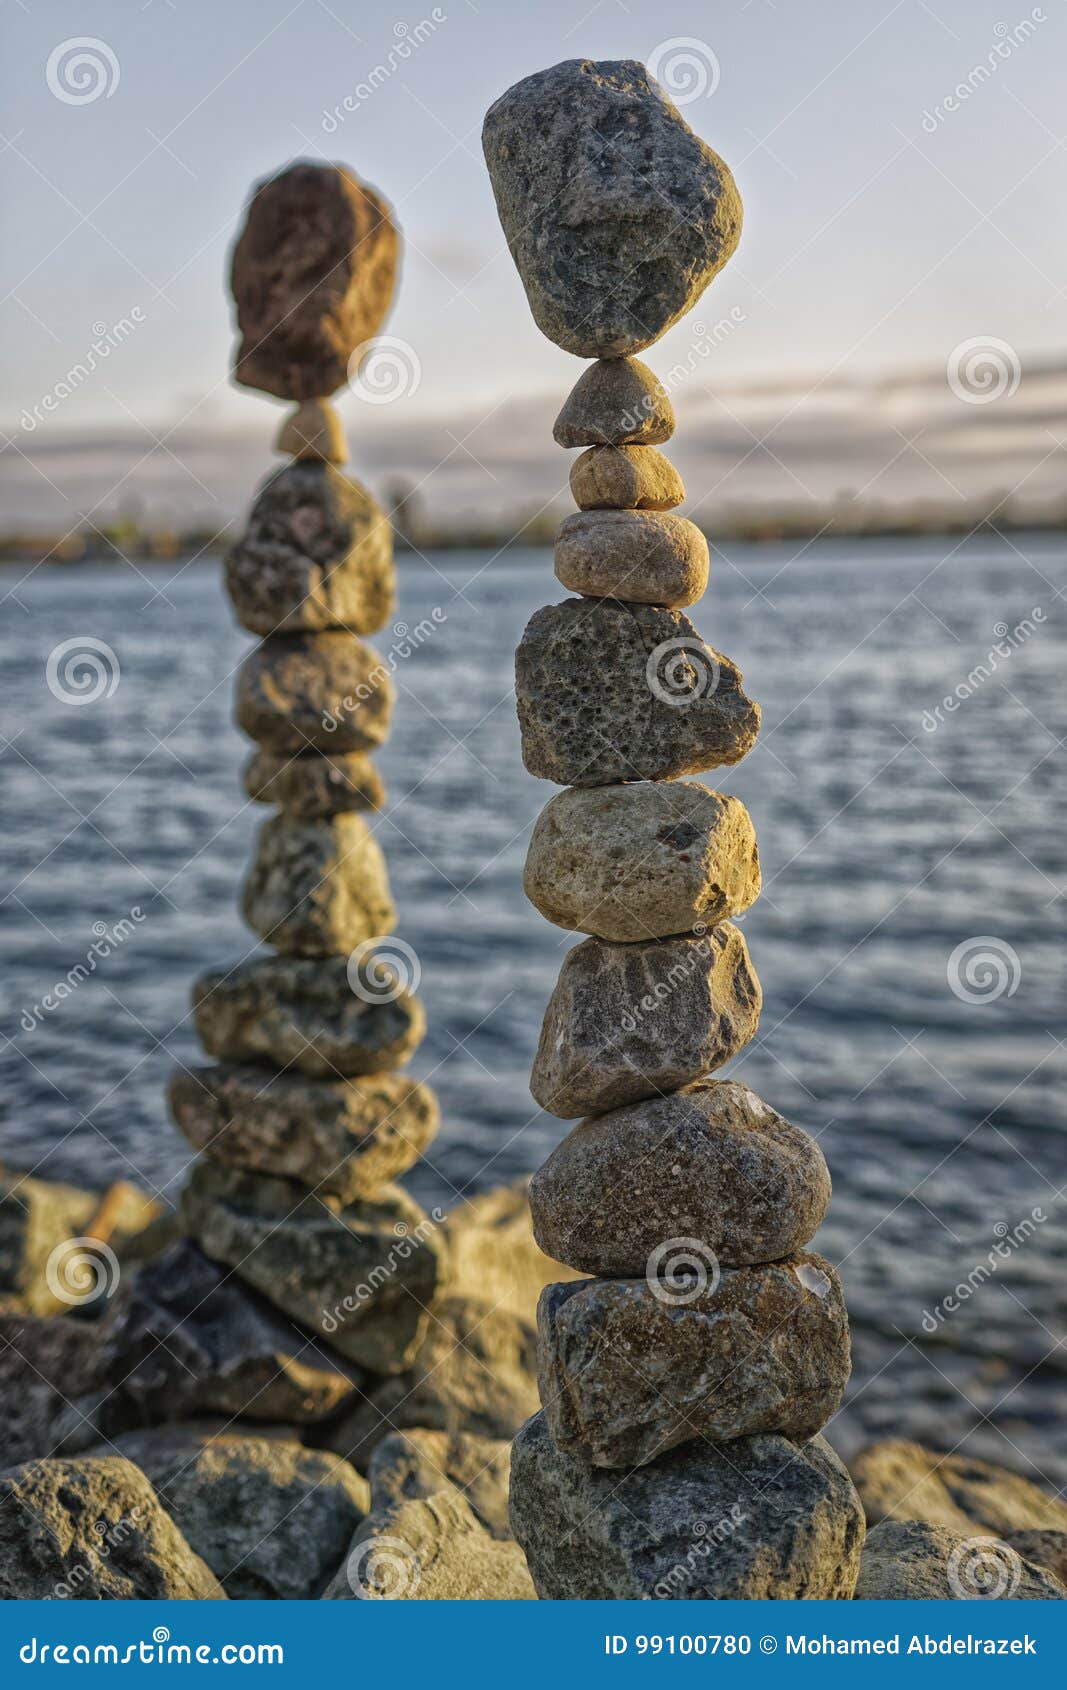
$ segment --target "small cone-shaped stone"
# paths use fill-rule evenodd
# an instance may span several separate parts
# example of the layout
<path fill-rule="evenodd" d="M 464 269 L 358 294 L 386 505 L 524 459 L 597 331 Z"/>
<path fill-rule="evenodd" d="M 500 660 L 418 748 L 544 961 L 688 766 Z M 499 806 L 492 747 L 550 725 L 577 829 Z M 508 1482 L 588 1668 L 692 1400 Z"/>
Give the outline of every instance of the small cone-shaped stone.
<path fill-rule="evenodd" d="M 553 428 L 554 439 L 563 448 L 661 444 L 672 436 L 676 423 L 668 392 L 649 367 L 636 358 L 598 359 L 584 372 L 566 399 Z"/>
<path fill-rule="evenodd" d="M 572 495 L 580 509 L 640 510 L 669 511 L 683 502 L 685 491 L 681 476 L 671 462 L 653 447 L 629 445 L 625 446 L 592 446 L 582 453 L 571 467 L 569 479 Z"/>
<path fill-rule="evenodd" d="M 275 449 L 298 460 L 313 460 L 339 465 L 347 461 L 348 451 L 342 422 L 335 408 L 325 399 L 311 399 L 303 402 L 284 419 L 275 441 Z"/>

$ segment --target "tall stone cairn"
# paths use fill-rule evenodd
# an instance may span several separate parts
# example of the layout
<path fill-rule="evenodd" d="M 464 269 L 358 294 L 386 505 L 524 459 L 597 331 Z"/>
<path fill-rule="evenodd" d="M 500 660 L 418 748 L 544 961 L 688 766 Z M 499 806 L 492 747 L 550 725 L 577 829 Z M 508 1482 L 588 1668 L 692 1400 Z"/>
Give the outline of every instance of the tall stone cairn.
<path fill-rule="evenodd" d="M 400 1373 L 414 1356 L 442 1277 L 443 1243 L 423 1212 L 393 1181 L 421 1155 L 438 1128 L 433 1092 L 399 1072 L 425 1032 L 421 1005 L 374 947 L 395 922 L 383 856 L 366 817 L 384 803 L 383 785 L 368 755 L 386 739 L 393 699 L 386 668 L 363 637 L 383 627 L 394 608 L 391 525 L 368 492 L 341 468 L 347 455 L 341 422 L 329 401 L 387 315 L 395 285 L 399 238 L 385 201 L 344 167 L 302 162 L 257 186 L 233 254 L 231 279 L 240 334 L 235 373 L 239 382 L 296 402 L 276 441 L 287 460 L 259 488 L 244 534 L 225 560 L 226 585 L 239 622 L 258 638 L 237 675 L 236 721 L 256 745 L 244 777 L 248 796 L 275 809 L 261 827 L 241 906 L 245 920 L 269 949 L 217 968 L 195 982 L 194 1024 L 212 1065 L 174 1073 L 168 1090 L 171 1115 L 199 1156 L 182 1198 L 185 1229 L 206 1255 L 353 1364 L 376 1375 Z"/>
<path fill-rule="evenodd" d="M 538 1305 L 540 1411 L 521 1428 L 512 1451 L 511 1520 L 542 1598 L 850 1598 L 858 1570 L 864 1515 L 845 1468 L 819 1433 L 841 1402 L 850 1367 L 847 1315 L 836 1271 L 806 1247 L 821 1222 L 831 1189 L 819 1146 L 743 1084 L 706 1077 L 743 1048 L 757 1030 L 762 993 L 736 919 L 757 897 L 761 878 L 753 826 L 743 803 L 684 776 L 740 761 L 755 742 L 761 717 L 734 662 L 707 644 L 684 612 L 707 586 L 709 549 L 698 527 L 673 512 L 685 496 L 679 473 L 657 449 L 675 429 L 669 394 L 636 354 L 688 311 L 736 247 L 742 206 L 728 167 L 690 128 L 639 63 L 574 60 L 520 81 L 488 110 L 482 139 L 501 222 L 538 326 L 562 348 L 593 361 L 564 403 L 553 432 L 560 446 L 582 450 L 569 475 L 578 512 L 564 520 L 555 543 L 555 576 L 574 596 L 535 612 L 516 652 L 516 691 L 526 769 L 564 787 L 535 822 L 525 873 L 526 894 L 550 922 L 588 937 L 568 953 L 546 1014 L 530 1084 L 536 1101 L 563 1120 L 584 1117 L 533 1178 L 530 1204 L 541 1249 L 591 1278 L 547 1286 Z"/>

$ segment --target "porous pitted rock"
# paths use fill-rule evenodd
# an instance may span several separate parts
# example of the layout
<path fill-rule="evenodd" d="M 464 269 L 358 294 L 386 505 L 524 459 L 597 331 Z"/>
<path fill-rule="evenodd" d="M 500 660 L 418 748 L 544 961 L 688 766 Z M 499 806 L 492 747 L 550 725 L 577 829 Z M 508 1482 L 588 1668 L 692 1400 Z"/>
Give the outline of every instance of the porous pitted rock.
<path fill-rule="evenodd" d="M 1027 1561 L 1003 1541 L 987 1536 L 969 1537 L 926 1522 L 886 1520 L 868 1531 L 854 1594 L 856 1600 L 1064 1600 L 1067 1596 L 1064 1586 L 1046 1570 Z"/>
<path fill-rule="evenodd" d="M 594 446 L 653 445 L 667 441 L 674 434 L 675 418 L 669 395 L 657 376 L 642 361 L 632 358 L 598 359 L 584 372 L 566 399 L 553 427 L 555 442 L 565 448 Z"/>
<path fill-rule="evenodd" d="M 225 582 L 240 624 L 259 635 L 340 629 L 356 634 L 372 633 L 384 625 L 396 605 L 391 526 L 371 495 L 355 480 L 326 463 L 296 462 L 275 471 L 257 492 L 245 533 L 225 558 Z"/>
<path fill-rule="evenodd" d="M 290 755 L 315 750 L 331 754 L 371 750 L 387 737 L 394 695 L 386 664 L 372 648 L 346 631 L 331 631 L 270 636 L 251 650 L 239 669 L 237 684 L 237 723 L 251 739 L 273 751 Z"/>
<path fill-rule="evenodd" d="M 532 1325 L 485 1300 L 448 1295 L 434 1307 L 424 1338 L 408 1371 L 367 1392 L 316 1439 L 365 1470 L 377 1445 L 394 1431 L 415 1428 L 454 1433 L 462 1432 L 493 1439 L 510 1439 L 524 1419 L 538 1408 L 536 1334 Z"/>
<path fill-rule="evenodd" d="M 704 935 L 622 945 L 590 938 L 568 952 L 546 1011 L 530 1083 L 531 1095 L 546 1111 L 565 1119 L 600 1113 L 676 1090 L 703 1077 L 735 1056 L 757 1032 L 762 992 L 739 928 L 724 922 Z"/>
<path fill-rule="evenodd" d="M 378 1374 L 398 1374 L 412 1361 L 427 1327 L 429 1305 L 440 1292 L 445 1271 L 446 1244 L 435 1221 L 397 1186 L 381 1186 L 375 1196 L 343 1207 L 334 1199 L 311 1195 L 291 1181 L 228 1169 L 202 1158 L 195 1164 L 182 1198 L 182 1215 L 191 1235 L 214 1261 L 224 1262 L 282 1311 L 324 1337 L 339 1353 Z"/>
<path fill-rule="evenodd" d="M 305 1424 L 328 1419 L 367 1382 L 364 1373 L 289 1321 L 231 1271 L 209 1260 L 194 1243 L 186 1238 L 140 1269 L 117 1296 L 104 1333 L 104 1376 L 111 1382 L 95 1416 L 100 1435 L 204 1415 L 244 1416 L 257 1421 Z"/>
<path fill-rule="evenodd" d="M 296 755 L 279 755 L 262 748 L 254 752 L 244 771 L 245 790 L 254 801 L 277 805 L 289 815 L 305 819 L 316 819 L 346 812 L 383 808 L 385 792 L 379 773 L 365 754 L 356 752 L 330 757 L 314 751 Z"/>
<path fill-rule="evenodd" d="M 524 892 L 541 914 L 558 926 L 607 940 L 627 942 L 685 934 L 744 913 L 758 896 L 761 882 L 758 850 L 752 821 L 742 801 L 694 781 L 646 782 L 565 790 L 550 799 L 532 830 L 524 874 Z"/>
<path fill-rule="evenodd" d="M 2 1312 L 0 1316 L 0 1468 L 15 1465 L 36 1457 L 46 1457 L 93 1442 L 92 1396 L 102 1384 L 105 1372 L 99 1322 L 59 1316 L 45 1317 Z"/>
<path fill-rule="evenodd" d="M 192 1146 L 225 1165 L 291 1178 L 322 1194 L 347 1202 L 372 1194 L 383 1183 L 406 1171 L 420 1156 L 438 1129 L 439 1111 L 433 1092 L 405 1076 L 382 1073 L 355 1080 L 310 1078 L 297 1072 L 272 1073 L 256 1066 L 222 1066 L 176 1069 L 169 1082 L 168 1101 L 174 1121 Z"/>
<path fill-rule="evenodd" d="M 242 893 L 242 913 L 251 928 L 281 952 L 314 957 L 347 953 L 366 942 L 390 934 L 395 921 L 384 858 L 376 840 L 359 814 L 347 813 L 311 822 L 282 815 L 269 818 L 260 829 L 254 859 Z"/>
<path fill-rule="evenodd" d="M 1067 1589 L 1067 1531 L 1057 1530 L 1025 1529 L 1004 1532 L 1004 1541 L 1022 1558 L 1049 1573 Z"/>
<path fill-rule="evenodd" d="M 856 1582 L 864 1529 L 862 1508 L 843 1464 L 820 1435 L 799 1447 L 780 1435 L 763 1435 L 719 1446 L 698 1440 L 626 1474 L 593 1466 L 558 1449 L 540 1412 L 522 1427 L 512 1447 L 510 1518 L 540 1597 L 549 1600 L 849 1599 Z"/>
<path fill-rule="evenodd" d="M 125 1240 L 140 1231 L 162 1212 L 159 1202 L 129 1182 L 118 1182 L 102 1193 L 0 1168 L 0 1304 L 7 1313 L 50 1315 L 102 1300 L 114 1290 L 113 1275 L 104 1259 L 83 1255 L 72 1241 L 86 1237 L 103 1238 L 113 1253 L 121 1253 Z"/>
<path fill-rule="evenodd" d="M 344 957 L 315 958 L 263 955 L 203 975 L 193 987 L 193 1018 L 197 1034 L 208 1055 L 230 1062 L 263 1062 L 322 1078 L 369 1075 L 404 1065 L 419 1045 L 425 1032 L 425 1015 L 420 1001 L 406 990 L 370 950 L 352 967 Z M 361 996 L 352 987 L 366 969 L 375 976 Z"/>
<path fill-rule="evenodd" d="M 511 1442 L 469 1434 L 415 1429 L 386 1436 L 376 1447 L 368 1467 L 372 1509 L 379 1517 L 411 1500 L 426 1499 L 451 1485 L 460 1490 L 477 1518 L 493 1537 L 503 1540 L 512 1537 L 507 1516 Z"/>
<path fill-rule="evenodd" d="M 576 512 L 564 520 L 557 534 L 554 555 L 555 575 L 564 587 L 585 596 L 679 608 L 693 603 L 703 595 L 708 583 L 709 555 L 707 542 L 701 530 L 686 518 L 656 512 L 604 510 Z"/>
<path fill-rule="evenodd" d="M 527 626 L 516 654 L 516 693 L 524 762 L 529 774 L 565 785 L 591 787 L 623 781 L 671 779 L 739 761 L 754 744 L 760 725 L 760 708 L 744 694 L 737 665 L 707 645 L 682 611 L 607 600 L 570 599 L 538 610 Z"/>
<path fill-rule="evenodd" d="M 525 1177 L 511 1184 L 492 1188 L 454 1206 L 445 1217 L 444 1228 L 448 1240 L 451 1295 L 485 1299 L 533 1324 L 539 1295 L 546 1284 L 577 1277 L 569 1267 L 545 1253 L 534 1239 L 528 1192 L 529 1179 Z"/>
<path fill-rule="evenodd" d="M 236 1599 L 302 1600 L 318 1598 L 344 1558 L 351 1539 L 370 1511 L 370 1490 L 366 1480 L 341 1458 L 289 1440 L 232 1430 L 212 1435 L 185 1428 L 130 1432 L 114 1440 L 117 1451 L 138 1466 L 152 1482 L 161 1503 L 195 1551 L 218 1578 L 229 1597 Z"/>
<path fill-rule="evenodd" d="M 300 461 L 317 461 L 334 464 L 342 464 L 347 460 L 348 452 L 342 422 L 335 408 L 325 399 L 312 399 L 303 402 L 284 419 L 275 441 L 275 449 Z"/>
<path fill-rule="evenodd" d="M 449 1486 L 428 1497 L 413 1499 L 370 1518 L 357 1532 L 346 1559 L 324 1596 L 337 1601 L 364 1598 L 441 1601 L 532 1600 L 537 1599 L 521 1549 L 512 1541 L 493 1538 L 459 1491 Z"/>
<path fill-rule="evenodd" d="M 729 1080 L 700 1082 L 661 1098 L 651 1099 L 584 1120 L 562 1141 L 530 1181 L 530 1203 L 535 1236 L 542 1249 L 583 1271 L 613 1277 L 640 1276 L 665 1240 L 693 1240 L 727 1266 L 778 1261 L 806 1245 L 817 1232 L 831 1195 L 830 1177 L 819 1145 L 806 1132 L 787 1121 L 745 1085 Z"/>
<path fill-rule="evenodd" d="M 584 451 L 571 467 L 569 479 L 572 495 L 581 510 L 637 510 L 670 511 L 683 502 L 685 495 L 684 484 L 676 468 L 662 453 L 651 447 L 629 445 L 625 446 L 593 446 Z"/>
<path fill-rule="evenodd" d="M 628 355 L 652 344 L 693 305 L 733 252 L 741 233 L 742 209 L 737 188 L 725 163 L 693 132 L 641 63 L 578 60 L 565 62 L 519 81 L 490 107 L 483 125 L 483 144 L 500 220 L 538 327 L 563 349 L 582 357 Z"/>
<path fill-rule="evenodd" d="M 303 160 L 257 185 L 232 256 L 230 285 L 237 305 L 237 324 L 242 337 L 234 362 L 237 382 L 285 398 L 300 400 L 327 397 L 346 381 L 351 355 L 379 331 L 390 305 L 396 281 L 399 237 L 383 196 L 342 166 Z"/>
<path fill-rule="evenodd" d="M 225 1599 L 225 1591 L 161 1506 L 148 1479 L 130 1461 L 111 1454 L 107 1457 L 32 1461 L 0 1473 L 0 1506 L 5 1524 L 0 1537 L 0 1600 L 202 1600 Z"/>
<path fill-rule="evenodd" d="M 560 1448 L 602 1467 L 625 1468 L 643 1465 L 697 1437 L 720 1443 L 772 1431 L 802 1443 L 821 1429 L 838 1409 L 851 1371 L 848 1320 L 839 1279 L 828 1261 L 808 1251 L 765 1265 L 722 1269 L 696 1239 L 667 1237 L 649 1263 L 649 1278 L 584 1280 L 545 1288 L 538 1308 L 540 1394 L 553 1439 Z M 681 1271 L 678 1262 L 695 1263 L 696 1272 Z"/>
<path fill-rule="evenodd" d="M 917 1520 L 967 1535 L 990 1533 L 997 1535 L 1024 1529 L 1067 1531 L 1067 1501 L 1051 1496 L 1028 1479 L 1004 1467 L 964 1454 L 940 1454 L 904 1440 L 890 1440 L 867 1446 L 850 1464 L 853 1478 L 864 1504 L 868 1521 L 872 1526 L 886 1519 Z"/>

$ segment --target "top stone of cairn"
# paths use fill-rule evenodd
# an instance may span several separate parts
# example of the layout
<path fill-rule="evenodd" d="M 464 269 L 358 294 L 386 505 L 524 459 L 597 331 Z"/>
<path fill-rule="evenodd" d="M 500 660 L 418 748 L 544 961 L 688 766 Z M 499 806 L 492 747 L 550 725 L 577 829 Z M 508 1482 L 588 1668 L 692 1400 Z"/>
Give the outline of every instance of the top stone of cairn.
<path fill-rule="evenodd" d="M 692 131 L 640 62 L 571 60 L 522 80 L 500 97 L 488 111 L 483 128 L 483 145 L 501 222 L 538 327 L 563 349 L 585 358 L 628 356 L 652 344 L 691 307 L 732 254 L 739 239 L 742 217 L 741 199 L 727 165 Z"/>
<path fill-rule="evenodd" d="M 231 281 L 241 339 L 235 362 L 237 382 L 284 398 L 302 401 L 329 396 L 346 381 L 351 354 L 379 331 L 391 303 L 397 272 L 399 237 L 386 203 L 376 191 L 342 166 L 302 161 L 257 185 L 232 256 Z"/>

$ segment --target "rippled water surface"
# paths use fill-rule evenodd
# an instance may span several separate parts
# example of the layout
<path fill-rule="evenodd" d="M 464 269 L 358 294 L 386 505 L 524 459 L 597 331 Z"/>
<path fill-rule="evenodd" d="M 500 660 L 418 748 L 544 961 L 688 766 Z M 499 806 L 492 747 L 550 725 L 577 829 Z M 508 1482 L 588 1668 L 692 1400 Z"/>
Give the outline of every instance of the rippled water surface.
<path fill-rule="evenodd" d="M 819 1136 L 834 1176 L 835 1198 L 817 1245 L 841 1267 L 854 1323 L 856 1367 L 849 1403 L 831 1433 L 845 1451 L 867 1435 L 914 1435 L 946 1448 L 958 1443 L 1067 1485 L 1065 1306 L 1064 885 L 1064 546 L 1040 539 L 727 548 L 696 618 L 703 633 L 740 663 L 766 723 L 757 750 L 717 783 L 746 799 L 759 831 L 766 890 L 743 924 L 766 994 L 761 1034 L 729 1069 Z M 231 723 L 232 674 L 249 640 L 234 624 L 213 565 L 132 572 L 88 569 L 0 575 L 8 745 L 3 755 L 3 1159 L 96 1186 L 125 1175 L 175 1196 L 187 1158 L 160 1101 L 169 1066 L 198 1056 L 186 1011 L 191 978 L 249 948 L 235 900 L 261 812 L 241 798 L 242 738 Z M 511 690 L 512 651 L 527 616 L 555 591 L 548 552 L 496 561 L 466 553 L 403 566 L 399 615 L 411 629 L 438 610 L 434 631 L 400 664 L 394 731 L 381 761 L 391 801 L 377 823 L 401 916 L 398 934 L 418 952 L 430 1032 L 412 1067 L 439 1090 L 446 1124 L 411 1184 L 423 1201 L 448 1201 L 532 1170 L 567 1129 L 534 1109 L 526 1084 L 541 1017 L 569 939 L 543 921 L 521 896 L 521 872 L 530 824 L 553 789 L 523 772 Z M 121 671 L 113 693 L 81 708 L 54 698 L 45 677 L 56 644 L 87 636 L 109 645 Z M 45 993 L 126 917 L 129 935 L 55 1011 L 40 1009 Z M 935 711 L 959 687 L 958 709 Z"/>

